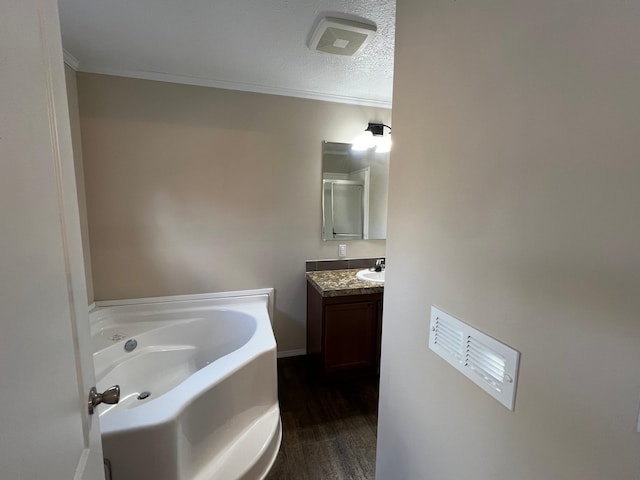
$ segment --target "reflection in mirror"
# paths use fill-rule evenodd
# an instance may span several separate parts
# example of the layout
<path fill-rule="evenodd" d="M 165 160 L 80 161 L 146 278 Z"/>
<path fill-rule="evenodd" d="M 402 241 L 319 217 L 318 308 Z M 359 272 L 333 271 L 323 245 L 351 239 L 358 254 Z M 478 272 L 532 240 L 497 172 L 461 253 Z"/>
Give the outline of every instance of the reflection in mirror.
<path fill-rule="evenodd" d="M 322 239 L 328 240 L 386 239 L 386 233 L 389 153 L 376 153 L 374 149 L 359 151 L 351 150 L 351 144 L 328 142 L 324 141 L 322 152 Z"/>

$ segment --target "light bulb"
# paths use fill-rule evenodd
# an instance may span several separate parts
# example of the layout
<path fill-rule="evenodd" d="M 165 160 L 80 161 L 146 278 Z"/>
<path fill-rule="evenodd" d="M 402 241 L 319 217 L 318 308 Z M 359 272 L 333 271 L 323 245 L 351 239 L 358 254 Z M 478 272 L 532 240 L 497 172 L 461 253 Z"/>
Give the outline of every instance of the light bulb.
<path fill-rule="evenodd" d="M 390 152 L 391 148 L 391 139 L 390 135 L 386 135 L 388 136 L 378 137 L 376 138 L 377 142 L 376 149 L 376 153 L 386 153 Z"/>
<path fill-rule="evenodd" d="M 370 131 L 365 131 L 359 135 L 353 140 L 351 149 L 357 151 L 363 151 L 372 148 L 376 146 L 373 135 Z"/>

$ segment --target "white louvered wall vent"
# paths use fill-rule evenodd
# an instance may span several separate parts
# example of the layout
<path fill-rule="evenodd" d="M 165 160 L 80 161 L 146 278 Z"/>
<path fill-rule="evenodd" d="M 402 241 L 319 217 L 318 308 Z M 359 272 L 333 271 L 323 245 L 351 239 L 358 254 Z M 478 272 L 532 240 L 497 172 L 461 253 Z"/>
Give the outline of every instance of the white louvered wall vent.
<path fill-rule="evenodd" d="M 507 408 L 513 411 L 515 399 L 519 361 L 519 352 L 432 306 L 429 344 L 429 348 L 440 356 L 492 396 Z"/>

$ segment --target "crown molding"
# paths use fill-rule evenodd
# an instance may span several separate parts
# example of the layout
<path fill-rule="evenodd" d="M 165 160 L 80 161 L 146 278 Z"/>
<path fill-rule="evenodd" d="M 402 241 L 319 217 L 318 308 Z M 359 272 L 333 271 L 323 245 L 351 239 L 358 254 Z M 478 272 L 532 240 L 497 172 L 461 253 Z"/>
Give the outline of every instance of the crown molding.
<path fill-rule="evenodd" d="M 63 59 L 65 64 L 66 64 L 74 70 L 78 70 L 80 63 L 81 62 L 77 59 L 69 52 L 65 49 L 63 49 Z"/>
<path fill-rule="evenodd" d="M 391 109 L 392 105 L 391 101 L 387 101 L 329 94 L 317 92 L 259 85 L 255 84 L 208 79 L 188 76 L 145 71 L 112 69 L 83 63 L 81 67 L 75 69 L 82 72 L 108 75 L 164 82 L 216 88 L 264 94 L 285 96 L 338 103 Z"/>

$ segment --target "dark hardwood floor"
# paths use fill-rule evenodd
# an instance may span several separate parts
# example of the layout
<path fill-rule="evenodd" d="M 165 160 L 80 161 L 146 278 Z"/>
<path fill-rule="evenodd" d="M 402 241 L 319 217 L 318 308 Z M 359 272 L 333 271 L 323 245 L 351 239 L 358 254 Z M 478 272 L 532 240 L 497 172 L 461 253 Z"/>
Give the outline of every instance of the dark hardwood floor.
<path fill-rule="evenodd" d="M 283 428 L 282 443 L 276 461 L 266 480 L 373 480 L 375 471 L 375 460 L 378 394 L 378 378 L 373 378 L 331 383 L 322 382 L 313 375 L 308 367 L 305 356 L 278 359 L 279 398 Z"/>

